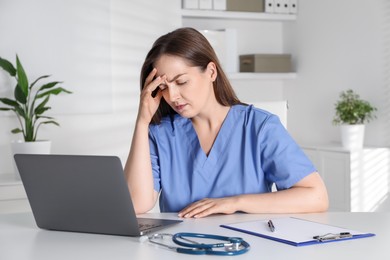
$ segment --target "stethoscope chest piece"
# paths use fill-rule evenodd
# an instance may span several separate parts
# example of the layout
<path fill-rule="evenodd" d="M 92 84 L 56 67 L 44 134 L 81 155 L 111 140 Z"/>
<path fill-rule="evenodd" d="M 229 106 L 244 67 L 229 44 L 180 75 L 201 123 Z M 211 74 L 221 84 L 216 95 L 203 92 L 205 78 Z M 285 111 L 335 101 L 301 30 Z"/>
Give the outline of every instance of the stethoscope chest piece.
<path fill-rule="evenodd" d="M 180 232 L 182 233 L 170 234 L 155 234 L 148 237 L 149 242 L 174 250 L 179 253 L 191 254 L 195 254 L 226 255 L 239 255 L 245 253 L 249 250 L 250 246 L 246 241 L 239 237 L 231 237 L 208 234 L 194 233 Z M 179 245 L 180 247 L 165 244 L 160 241 L 166 237 L 171 237 L 171 240 L 175 245 Z M 199 241 L 200 239 L 209 241 L 213 240 L 215 243 L 203 243 Z M 196 241 L 193 239 L 197 239 Z"/>

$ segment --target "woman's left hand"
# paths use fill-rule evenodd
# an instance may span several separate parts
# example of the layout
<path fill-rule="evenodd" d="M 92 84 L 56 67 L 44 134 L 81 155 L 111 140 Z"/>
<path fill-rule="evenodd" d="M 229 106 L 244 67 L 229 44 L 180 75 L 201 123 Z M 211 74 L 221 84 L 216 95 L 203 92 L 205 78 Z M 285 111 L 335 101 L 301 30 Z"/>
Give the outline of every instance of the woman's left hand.
<path fill-rule="evenodd" d="M 237 211 L 235 207 L 237 198 L 235 197 L 226 197 L 224 198 L 218 198 L 214 199 L 210 198 L 206 198 L 199 201 L 193 203 L 181 210 L 178 215 L 179 217 L 188 218 L 200 218 L 208 216 L 214 214 L 232 214 Z"/>

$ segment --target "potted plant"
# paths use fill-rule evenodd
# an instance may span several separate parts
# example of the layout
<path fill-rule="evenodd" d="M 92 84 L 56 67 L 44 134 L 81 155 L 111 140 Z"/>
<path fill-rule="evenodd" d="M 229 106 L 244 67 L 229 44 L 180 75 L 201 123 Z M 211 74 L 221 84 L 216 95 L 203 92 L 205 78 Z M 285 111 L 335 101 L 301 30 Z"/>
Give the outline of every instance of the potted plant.
<path fill-rule="evenodd" d="M 43 84 L 38 87 L 37 84 L 40 80 L 50 77 L 49 75 L 45 75 L 38 78 L 30 84 L 27 76 L 18 56 L 16 54 L 16 66 L 7 60 L 0 57 L 0 67 L 16 80 L 16 85 L 14 91 L 14 99 L 12 99 L 5 97 L 0 98 L 0 104 L 6 105 L 4 107 L 0 107 L 0 111 L 11 111 L 15 113 L 19 123 L 19 127 L 15 128 L 10 131 L 14 134 L 22 134 L 24 139 L 12 143 L 12 147 L 13 153 L 50 153 L 50 148 L 51 142 L 39 140 L 37 138 L 40 126 L 47 124 L 53 124 L 59 126 L 53 117 L 43 115 L 51 108 L 47 105 L 52 94 L 53 95 L 57 95 L 61 93 L 71 93 L 70 91 L 58 86 L 61 82 L 55 81 Z"/>
<path fill-rule="evenodd" d="M 364 141 L 364 134 L 365 124 L 369 122 L 375 118 L 374 112 L 378 109 L 371 105 L 368 101 L 362 100 L 358 94 L 350 89 L 345 91 L 341 92 L 340 96 L 340 100 L 336 102 L 335 107 L 336 114 L 333 120 L 333 124 L 341 126 L 341 135 L 342 143 L 343 147 L 347 149 L 362 148 Z"/>

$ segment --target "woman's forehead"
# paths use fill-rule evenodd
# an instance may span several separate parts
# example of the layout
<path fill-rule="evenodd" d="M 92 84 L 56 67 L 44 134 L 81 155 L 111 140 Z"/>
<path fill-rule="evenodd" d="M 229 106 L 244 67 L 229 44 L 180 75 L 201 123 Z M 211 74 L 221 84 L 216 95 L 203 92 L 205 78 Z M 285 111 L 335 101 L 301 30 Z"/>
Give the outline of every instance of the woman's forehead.
<path fill-rule="evenodd" d="M 157 69 L 160 65 L 160 67 L 165 67 L 170 64 L 172 64 L 180 66 L 189 66 L 188 62 L 183 58 L 178 56 L 163 54 L 165 55 L 161 55 L 154 63 L 154 64 Z"/>
<path fill-rule="evenodd" d="M 172 81 L 176 79 L 178 75 L 180 76 L 191 73 L 192 71 L 195 67 L 189 66 L 188 62 L 184 59 L 180 57 L 171 55 L 163 55 L 158 59 L 157 59 L 154 65 L 157 70 L 157 76 L 161 76 L 166 75 L 168 81 Z"/>

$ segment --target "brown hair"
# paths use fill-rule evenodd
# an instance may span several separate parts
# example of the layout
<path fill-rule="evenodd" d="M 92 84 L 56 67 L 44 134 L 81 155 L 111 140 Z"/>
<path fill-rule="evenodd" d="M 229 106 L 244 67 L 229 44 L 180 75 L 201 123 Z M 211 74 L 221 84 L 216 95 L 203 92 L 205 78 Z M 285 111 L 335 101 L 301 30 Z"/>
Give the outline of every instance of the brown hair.
<path fill-rule="evenodd" d="M 147 55 L 141 70 L 141 76 L 140 80 L 141 92 L 143 88 L 147 77 L 156 65 L 154 64 L 163 54 L 176 56 L 184 59 L 191 66 L 198 67 L 203 71 L 206 69 L 207 65 L 211 62 L 215 63 L 217 71 L 217 77 L 213 86 L 217 102 L 225 106 L 229 106 L 242 103 L 237 97 L 219 62 L 217 57 L 212 47 L 206 38 L 199 32 L 192 28 L 180 28 L 158 38 Z M 176 113 L 162 98 L 159 107 L 152 119 L 152 124 L 159 124 L 162 117 L 175 114 Z"/>

